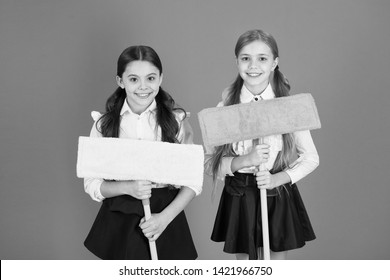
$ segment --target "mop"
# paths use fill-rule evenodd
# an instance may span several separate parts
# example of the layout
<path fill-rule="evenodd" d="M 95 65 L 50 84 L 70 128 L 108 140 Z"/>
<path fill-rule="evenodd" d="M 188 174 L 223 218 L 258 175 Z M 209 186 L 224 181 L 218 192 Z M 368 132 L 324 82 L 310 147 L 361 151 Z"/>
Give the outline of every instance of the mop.
<path fill-rule="evenodd" d="M 319 116 L 312 96 L 308 93 L 302 93 L 291 96 L 276 98 L 269 100 L 263 100 L 256 102 L 219 107 L 205 109 L 198 113 L 198 117 L 201 129 L 203 141 L 205 146 L 212 147 L 235 142 L 259 138 L 259 142 L 262 143 L 262 137 L 273 135 L 291 133 L 297 131 L 317 129 L 321 127 Z M 260 189 L 263 241 L 264 259 L 270 260 L 269 237 L 266 189 Z M 261 164 L 258 170 L 264 170 L 263 164 Z"/>
<path fill-rule="evenodd" d="M 147 180 L 159 184 L 168 184 L 178 186 L 186 186 L 192 189 L 197 196 L 201 193 L 203 182 L 203 174 L 204 154 L 202 145 L 184 144 L 176 144 L 164 142 L 126 139 L 120 138 L 85 137 L 81 136 L 78 143 L 77 170 L 77 177 L 82 178 L 90 177 L 93 178 L 103 178 L 107 180 Z M 151 217 L 149 198 L 142 201 L 145 214 L 146 221 Z M 158 260 L 156 246 L 154 241 L 149 242 L 152 260 Z"/>

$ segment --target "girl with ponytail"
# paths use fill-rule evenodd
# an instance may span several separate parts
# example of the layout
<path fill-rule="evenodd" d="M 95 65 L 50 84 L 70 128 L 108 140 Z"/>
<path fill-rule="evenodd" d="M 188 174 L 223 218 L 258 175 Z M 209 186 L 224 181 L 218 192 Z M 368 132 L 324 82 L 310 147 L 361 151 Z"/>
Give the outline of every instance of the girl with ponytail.
<path fill-rule="evenodd" d="M 261 258 L 262 237 L 261 220 L 260 189 L 267 189 L 268 212 L 271 259 L 286 259 L 287 251 L 304 246 L 306 241 L 315 240 L 315 235 L 297 187 L 295 183 L 313 171 L 319 165 L 319 157 L 309 131 L 303 131 L 289 134 L 268 136 L 264 140 L 264 144 L 254 145 L 252 140 L 242 141 L 212 148 L 206 147 L 207 152 L 205 168 L 207 173 L 212 175 L 214 183 L 214 194 L 218 179 L 223 180 L 225 185 L 222 194 L 211 238 L 215 242 L 225 242 L 224 251 L 228 253 L 235 253 L 237 259 L 256 259 Z M 216 106 L 229 106 L 235 104 L 253 102 L 263 99 L 271 99 L 290 95 L 290 86 L 288 81 L 279 69 L 279 56 L 277 44 L 272 35 L 261 30 L 250 30 L 240 36 L 235 47 L 235 53 L 238 70 L 238 76 L 230 87 L 224 90 L 221 102 Z M 260 172 L 255 168 L 264 162 L 268 170 Z"/>
<path fill-rule="evenodd" d="M 134 180 L 130 181 L 109 181 L 102 178 L 85 178 L 84 183 L 85 191 L 95 200 L 103 203 L 92 227 L 84 243 L 87 249 L 101 259 L 150 259 L 148 240 L 156 242 L 159 259 L 196 259 L 197 255 L 186 218 L 183 210 L 195 196 L 195 191 L 187 187 L 176 188 L 172 186 L 162 185 L 157 186 L 149 181 Z M 175 102 L 171 96 L 161 88 L 163 76 L 162 66 L 159 56 L 150 46 L 131 46 L 123 51 L 118 59 L 116 80 L 118 87 L 112 95 L 107 99 L 104 115 L 93 111 L 95 122 L 90 133 L 90 137 L 115 137 L 175 143 L 192 143 L 192 130 L 189 124 L 184 110 L 175 106 Z M 152 217 L 145 222 L 141 199 L 150 198 Z"/>

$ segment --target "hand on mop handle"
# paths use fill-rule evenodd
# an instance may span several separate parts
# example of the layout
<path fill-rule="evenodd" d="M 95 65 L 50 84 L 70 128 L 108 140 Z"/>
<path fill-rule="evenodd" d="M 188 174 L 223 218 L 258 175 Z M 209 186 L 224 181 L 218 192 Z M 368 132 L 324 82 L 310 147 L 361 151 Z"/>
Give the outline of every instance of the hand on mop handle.
<path fill-rule="evenodd" d="M 263 250 L 264 260 L 270 260 L 270 254 L 269 235 L 268 214 L 267 200 L 267 196 L 266 189 L 260 187 L 261 212 L 262 222 L 263 245 Z M 260 145 L 264 145 L 264 140 L 265 139 L 262 138 L 258 139 L 254 139 L 252 143 L 255 148 Z M 260 172 L 264 172 L 265 170 L 264 162 L 261 162 L 258 168 L 259 170 L 258 174 Z M 269 153 L 269 148 L 268 151 Z M 256 180 L 258 179 L 257 177 Z"/>
<path fill-rule="evenodd" d="M 169 223 L 167 216 L 163 212 L 150 214 L 150 209 L 149 205 L 145 206 L 144 204 L 145 217 L 141 219 L 140 223 L 140 227 L 142 230 L 144 234 L 149 240 L 150 241 L 156 241 L 166 228 Z M 146 200 L 143 200 L 143 204 L 144 202 Z"/>
<path fill-rule="evenodd" d="M 257 145 L 254 145 L 251 151 L 246 155 L 247 157 L 248 162 L 247 166 L 259 166 L 259 165 L 268 161 L 270 149 L 268 148 L 271 147 L 267 144 L 259 144 L 261 145 L 255 144 Z"/>
<path fill-rule="evenodd" d="M 155 183 L 145 180 L 133 180 L 129 181 L 124 181 L 126 185 L 125 186 L 125 193 L 137 199 L 143 200 L 144 199 L 149 199 L 151 196 L 151 189 L 155 187 Z"/>
<path fill-rule="evenodd" d="M 273 175 L 268 171 L 270 170 L 264 169 L 266 170 L 259 171 L 255 173 L 257 184 L 259 189 L 272 189 L 276 187 L 278 187 L 277 186 L 274 179 L 274 175 Z"/>
<path fill-rule="evenodd" d="M 146 221 L 150 220 L 151 216 L 150 203 L 149 199 L 143 199 L 142 202 L 144 209 L 145 216 L 141 221 L 140 226 L 142 229 L 142 227 Z M 153 238 L 149 239 L 149 246 L 152 260 L 158 260 L 157 250 L 155 242 L 154 235 Z M 144 235 L 147 237 L 149 236 Z"/>

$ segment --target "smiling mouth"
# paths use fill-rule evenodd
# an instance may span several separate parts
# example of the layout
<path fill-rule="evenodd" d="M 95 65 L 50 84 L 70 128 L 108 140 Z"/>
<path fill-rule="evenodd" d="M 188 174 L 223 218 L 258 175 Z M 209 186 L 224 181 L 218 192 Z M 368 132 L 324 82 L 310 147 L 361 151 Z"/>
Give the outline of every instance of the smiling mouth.
<path fill-rule="evenodd" d="M 260 73 L 247 73 L 248 76 L 253 77 L 258 77 L 262 74 Z"/>
<path fill-rule="evenodd" d="M 146 99 L 153 93 L 151 92 L 147 93 L 134 93 L 136 96 L 142 99 Z"/>

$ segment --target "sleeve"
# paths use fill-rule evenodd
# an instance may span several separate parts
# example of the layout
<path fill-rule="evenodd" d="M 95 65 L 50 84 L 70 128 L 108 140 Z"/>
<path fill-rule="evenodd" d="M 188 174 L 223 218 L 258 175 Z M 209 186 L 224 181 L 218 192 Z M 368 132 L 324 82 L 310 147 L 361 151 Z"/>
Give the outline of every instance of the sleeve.
<path fill-rule="evenodd" d="M 87 194 L 89 194 L 92 199 L 99 202 L 103 201 L 106 198 L 101 194 L 100 189 L 100 187 L 104 180 L 103 178 L 84 178 L 84 189 Z M 96 126 L 97 124 L 98 119 L 100 118 L 101 114 L 95 111 L 94 110 L 91 114 L 93 119 L 95 121 L 93 125 L 90 133 L 90 137 L 102 137 L 101 133 L 98 131 Z"/>
<path fill-rule="evenodd" d="M 186 114 L 182 113 L 180 113 L 176 114 L 176 118 L 179 124 L 179 131 L 178 136 L 177 138 L 180 144 L 185 144 L 192 145 L 193 143 L 193 130 L 189 122 L 190 113 L 186 111 Z M 187 187 L 194 191 L 196 196 L 200 195 L 202 191 L 202 186 L 196 187 L 185 186 Z"/>
<path fill-rule="evenodd" d="M 217 174 L 217 179 L 224 181 L 225 176 L 234 176 L 234 175 L 231 170 L 231 164 L 234 157 L 230 156 L 224 156 L 221 161 L 221 164 Z M 205 173 L 210 176 L 213 176 L 211 161 L 211 159 L 215 149 L 211 147 L 205 146 Z"/>
<path fill-rule="evenodd" d="M 285 172 L 289 175 L 291 179 L 291 183 L 295 183 L 309 174 L 317 168 L 319 164 L 319 156 L 311 136 L 310 131 L 306 130 L 307 131 L 302 131 L 294 132 L 293 135 L 295 139 L 297 151 L 298 153 L 298 157 L 290 166 Z"/>
<path fill-rule="evenodd" d="M 186 112 L 186 116 L 185 117 L 183 112 L 183 114 L 179 114 L 177 115 L 177 119 L 179 123 L 179 131 L 177 139 L 182 144 L 193 144 L 193 130 L 189 122 L 190 113 L 188 112 Z"/>

